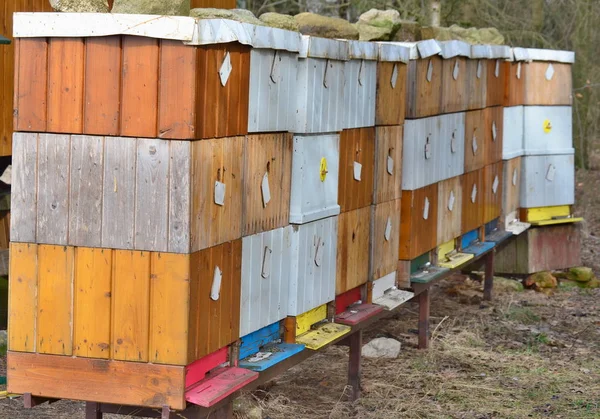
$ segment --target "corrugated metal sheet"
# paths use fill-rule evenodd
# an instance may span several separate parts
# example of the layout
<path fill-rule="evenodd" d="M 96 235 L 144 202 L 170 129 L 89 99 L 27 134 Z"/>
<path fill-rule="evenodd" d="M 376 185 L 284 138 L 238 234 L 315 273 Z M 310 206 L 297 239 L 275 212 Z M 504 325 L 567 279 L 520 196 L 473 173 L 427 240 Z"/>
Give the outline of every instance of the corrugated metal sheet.
<path fill-rule="evenodd" d="M 574 192 L 575 188 L 574 181 L 575 174 L 574 167 L 574 154 L 567 154 L 565 155 L 529 156 L 523 157 L 522 164 L 522 181 L 520 195 L 521 208 L 530 208 L 550 206 L 570 205 L 574 203 Z"/>
<path fill-rule="evenodd" d="M 282 319 L 287 316 L 290 276 L 292 226 L 286 227 L 242 238 L 241 308 L 240 313 L 240 335 L 244 336 Z"/>
<path fill-rule="evenodd" d="M 444 180 L 460 175 L 464 173 L 465 139 L 465 113 L 455 113 L 438 116 L 440 131 L 440 138 L 437 147 L 439 147 L 439 154 L 442 158 L 441 163 L 438 167 L 437 182 Z"/>
<path fill-rule="evenodd" d="M 344 128 L 349 129 L 375 126 L 376 93 L 377 77 L 377 62 L 364 60 L 350 60 L 345 63 L 344 111 L 345 119 Z"/>
<path fill-rule="evenodd" d="M 504 107 L 503 124 L 503 149 L 502 158 L 506 160 L 521 156 L 524 154 L 524 143 L 523 139 L 524 131 L 524 107 L 522 106 Z"/>
<path fill-rule="evenodd" d="M 299 226 L 293 226 L 291 238 L 292 253 L 290 267 L 291 272 L 290 276 L 288 316 L 296 316 L 335 299 L 337 242 L 338 217 L 336 216 Z"/>
<path fill-rule="evenodd" d="M 345 66 L 343 61 L 319 58 L 298 59 L 298 73 L 296 87 L 297 102 L 296 107 L 296 124 L 295 133 L 328 133 L 341 131 L 344 127 L 346 107 L 344 101 Z"/>
<path fill-rule="evenodd" d="M 301 224 L 341 213 L 338 201 L 339 164 L 339 134 L 330 134 L 328 135 L 318 135 L 294 136 L 292 164 L 292 173 L 290 211 L 290 223 Z"/>
<path fill-rule="evenodd" d="M 569 106 L 524 106 L 524 155 L 569 154 L 573 152 L 572 121 L 572 108 Z"/>
<path fill-rule="evenodd" d="M 262 132 L 293 132 L 295 127 L 295 92 L 297 72 L 297 54 L 273 50 L 260 50 L 252 49 L 250 59 L 250 91 L 248 129 L 249 133 Z"/>

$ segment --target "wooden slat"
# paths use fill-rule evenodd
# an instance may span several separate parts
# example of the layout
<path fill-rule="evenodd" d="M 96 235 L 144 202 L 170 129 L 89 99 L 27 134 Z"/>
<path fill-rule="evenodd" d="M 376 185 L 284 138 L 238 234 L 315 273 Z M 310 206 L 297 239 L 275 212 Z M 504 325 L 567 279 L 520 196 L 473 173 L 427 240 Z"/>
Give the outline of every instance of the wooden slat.
<path fill-rule="evenodd" d="M 0 213 L 0 250 L 8 249 L 10 241 L 10 212 Z"/>
<path fill-rule="evenodd" d="M 85 91 L 84 114 L 84 133 L 98 135 L 109 135 L 114 136 L 119 135 L 120 129 L 121 60 L 121 36 L 112 36 L 110 37 L 94 37 L 86 38 L 85 65 Z"/>
<path fill-rule="evenodd" d="M 376 108 L 376 126 L 397 125 L 402 125 L 405 119 L 406 109 L 407 75 L 408 66 L 403 63 L 379 62 L 377 69 L 377 85 Z M 391 83 L 396 68 L 395 87 Z"/>
<path fill-rule="evenodd" d="M 442 79 L 441 110 L 442 113 L 449 113 L 460 112 L 466 109 L 468 105 L 467 88 L 468 77 L 467 64 L 467 59 L 460 57 L 443 60 L 442 67 Z M 457 76 L 455 80 L 454 75 Z"/>
<path fill-rule="evenodd" d="M 37 184 L 38 134 L 15 133 L 14 138 L 14 155 L 12 161 L 13 166 L 12 170 L 11 201 L 12 211 L 11 234 L 12 240 L 19 242 L 36 242 L 37 198 Z"/>
<path fill-rule="evenodd" d="M 504 106 L 512 106 L 523 105 L 525 92 L 524 93 L 525 80 L 528 67 L 526 63 L 514 62 L 506 62 L 505 64 L 506 78 L 505 83 Z"/>
<path fill-rule="evenodd" d="M 90 136 L 72 136 L 70 152 L 71 156 L 69 188 L 69 244 L 76 246 L 101 247 L 101 233 L 104 159 L 104 137 Z"/>
<path fill-rule="evenodd" d="M 486 107 L 487 95 L 487 60 L 467 60 L 467 90 L 468 104 L 467 109 L 471 110 L 482 109 Z M 478 77 L 478 68 L 480 68 L 479 75 L 481 77 Z"/>
<path fill-rule="evenodd" d="M 194 142 L 192 153 L 192 212 L 191 235 L 192 251 L 199 251 L 241 237 L 242 222 L 243 147 L 244 137 L 231 137 Z M 219 181 L 226 185 L 226 191 L 224 205 L 217 205 L 214 200 L 215 182 Z"/>
<path fill-rule="evenodd" d="M 37 242 L 41 243 L 66 245 L 68 241 L 69 189 L 70 138 L 68 135 L 40 134 L 38 142 L 37 200 Z"/>
<path fill-rule="evenodd" d="M 113 266 L 112 299 L 112 317 L 111 350 L 113 359 L 128 361 L 149 362 L 149 347 L 150 283 L 150 254 L 146 252 L 120 250 L 115 252 Z"/>
<path fill-rule="evenodd" d="M 361 209 L 349 211 L 341 214 L 339 217 L 336 271 L 336 295 L 342 294 L 367 282 L 369 273 L 369 253 L 370 231 L 371 207 L 366 207 Z"/>
<path fill-rule="evenodd" d="M 473 111 L 466 112 L 465 117 L 465 172 L 468 172 L 480 169 L 484 166 L 486 157 L 486 132 L 484 114 L 485 110 L 475 110 Z"/>
<path fill-rule="evenodd" d="M 158 76 L 159 72 L 159 49 L 157 40 L 150 38 L 131 36 L 122 36 L 122 89 L 121 112 L 121 135 L 136 137 L 157 137 Z"/>
<path fill-rule="evenodd" d="M 73 266 L 74 248 L 63 246 L 41 245 L 38 249 L 38 284 L 37 325 L 36 329 L 37 335 L 37 352 L 41 353 L 61 355 L 72 355 L 72 298 L 73 276 Z"/>
<path fill-rule="evenodd" d="M 442 61 L 441 57 L 432 57 L 430 58 L 410 61 L 408 68 L 407 100 L 406 113 L 406 118 L 418 118 L 440 114 L 441 108 L 442 76 Z M 427 81 L 427 75 L 430 62 L 432 66 L 432 73 L 431 81 Z"/>
<path fill-rule="evenodd" d="M 504 216 L 516 211 L 520 208 L 520 195 L 521 173 L 521 157 L 518 157 L 504 162 L 503 181 L 503 201 L 502 210 Z"/>
<path fill-rule="evenodd" d="M 282 227 L 288 224 L 291 186 L 292 150 L 292 135 L 287 134 L 268 134 L 250 135 L 245 138 L 243 189 L 242 193 L 243 199 L 243 229 L 241 233 L 245 236 L 252 235 Z M 268 179 L 267 183 L 271 201 L 265 204 L 263 193 L 263 188 L 265 174 Z"/>
<path fill-rule="evenodd" d="M 16 393 L 30 393 L 35 396 L 63 399 L 69 399 L 160 408 L 166 406 L 181 410 L 185 408 L 184 393 L 185 368 L 181 367 L 79 358 L 8 352 L 8 372 L 9 391 Z"/>
<path fill-rule="evenodd" d="M 158 137 L 168 139 L 195 139 L 195 125 L 196 111 L 195 104 L 196 63 L 197 53 L 196 48 L 187 46 L 180 41 L 160 40 L 160 76 L 158 106 Z"/>
<path fill-rule="evenodd" d="M 75 249 L 75 279 L 73 287 L 74 291 L 73 340 L 73 355 L 80 357 L 99 358 L 108 359 L 110 354 L 111 308 L 112 274 L 113 251 L 106 249 L 100 249 L 79 247 Z"/>
<path fill-rule="evenodd" d="M 485 195 L 483 177 L 483 168 L 466 174 L 462 176 L 462 220 L 461 225 L 462 233 L 464 234 L 473 230 L 483 225 L 483 208 L 483 200 Z M 476 185 L 477 193 L 473 195 L 473 187 Z M 476 197 L 473 203 L 472 196 Z"/>
<path fill-rule="evenodd" d="M 504 108 L 500 106 L 496 107 L 492 107 L 484 109 L 484 123 L 485 127 L 484 130 L 485 152 L 486 156 L 485 161 L 485 165 L 492 164 L 502 160 L 503 130 L 503 120 Z M 494 125 L 495 123 L 496 138 L 493 137 Z"/>
<path fill-rule="evenodd" d="M 191 222 L 190 218 L 191 208 L 191 181 L 190 183 L 192 147 L 191 143 L 186 141 L 170 141 L 169 187 L 168 222 L 168 251 L 176 253 L 190 253 L 190 228 Z"/>
<path fill-rule="evenodd" d="M 530 62 L 526 64 L 527 68 L 526 75 L 524 93 L 524 105 L 572 105 L 572 65 L 564 63 Z M 546 72 L 551 64 L 554 74 L 550 80 L 546 80 Z"/>
<path fill-rule="evenodd" d="M 377 204 L 401 198 L 402 188 L 402 166 L 403 126 L 389 126 L 385 127 L 376 127 L 375 148 L 374 186 L 373 203 Z"/>
<path fill-rule="evenodd" d="M 338 202 L 341 208 L 341 212 L 350 211 L 368 206 L 372 203 L 373 195 L 374 173 L 375 145 L 375 127 L 363 128 L 346 130 L 342 131 L 340 138 L 339 183 Z M 356 162 L 362 165 L 360 180 L 356 180 L 354 174 L 354 164 Z"/>
<path fill-rule="evenodd" d="M 188 324 L 189 320 L 190 298 L 190 256 L 164 253 L 151 253 L 151 260 L 150 335 L 150 362 L 160 364 L 187 365 Z"/>
<path fill-rule="evenodd" d="M 84 51 L 84 42 L 82 38 L 50 38 L 48 42 L 48 119 L 47 128 L 48 132 L 65 133 L 83 133 L 84 67 L 85 62 Z"/>
<path fill-rule="evenodd" d="M 372 207 L 371 247 L 370 276 L 370 280 L 376 280 L 394 272 L 397 268 L 397 264 L 399 251 L 401 207 L 401 199 L 378 204 Z M 389 233 L 389 239 L 385 237 L 388 226 L 388 220 L 391 226 Z"/>
<path fill-rule="evenodd" d="M 487 66 L 488 71 L 487 78 L 487 106 L 499 106 L 503 105 L 504 99 L 504 92 L 507 74 L 507 68 L 504 64 L 504 60 L 498 59 L 500 60 L 489 60 Z"/>
<path fill-rule="evenodd" d="M 12 243 L 10 249 L 10 268 L 8 314 L 8 347 L 10 351 L 31 352 L 36 351 L 36 329 L 38 274 L 37 269 L 37 244 Z"/>
<path fill-rule="evenodd" d="M 461 180 L 460 176 L 440 182 L 438 188 L 439 197 L 438 198 L 438 215 L 437 238 L 437 246 L 461 236 L 462 208 L 462 193 L 463 195 Z M 451 199 L 451 194 L 455 198 Z"/>
<path fill-rule="evenodd" d="M 437 202 L 438 196 L 438 184 L 434 184 L 423 188 L 412 191 L 403 191 L 401 205 L 401 219 L 399 259 L 407 260 L 411 260 L 435 248 L 437 236 L 437 214 L 438 206 Z M 429 209 L 426 215 L 426 197 L 429 203 Z"/>
<path fill-rule="evenodd" d="M 503 188 L 504 183 L 503 180 L 503 163 L 501 160 L 500 162 L 484 167 L 484 188 L 485 192 L 484 203 L 484 215 L 483 222 L 487 223 L 499 217 L 501 212 Z M 493 188 L 496 176 L 498 180 L 496 191 L 494 192 Z"/>
<path fill-rule="evenodd" d="M 47 73 L 48 59 L 48 46 L 45 38 L 24 38 L 19 40 L 18 63 L 15 98 L 15 130 L 20 131 L 27 131 L 44 132 L 47 128 L 47 93 L 48 77 Z"/>

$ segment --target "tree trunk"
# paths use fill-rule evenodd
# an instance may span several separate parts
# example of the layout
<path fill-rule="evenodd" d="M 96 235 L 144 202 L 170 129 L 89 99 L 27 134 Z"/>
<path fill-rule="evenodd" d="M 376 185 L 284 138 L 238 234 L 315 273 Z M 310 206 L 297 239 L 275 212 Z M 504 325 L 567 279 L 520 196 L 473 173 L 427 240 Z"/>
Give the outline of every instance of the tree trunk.
<path fill-rule="evenodd" d="M 430 5 L 430 26 L 435 27 L 439 27 L 441 22 L 441 0 L 431 0 Z"/>

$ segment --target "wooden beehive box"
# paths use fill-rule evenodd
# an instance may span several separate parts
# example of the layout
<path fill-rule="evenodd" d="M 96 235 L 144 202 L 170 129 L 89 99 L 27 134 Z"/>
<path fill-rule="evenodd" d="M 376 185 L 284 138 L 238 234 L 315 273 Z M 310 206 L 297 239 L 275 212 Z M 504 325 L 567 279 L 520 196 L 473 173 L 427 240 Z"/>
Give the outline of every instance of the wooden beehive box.
<path fill-rule="evenodd" d="M 535 49 L 513 48 L 514 59 L 520 62 L 526 62 L 527 69 L 525 73 L 523 105 L 566 105 L 570 106 L 572 103 L 572 66 L 576 57 L 573 52 L 565 51 Z"/>
<path fill-rule="evenodd" d="M 386 126 L 375 128 L 375 149 L 373 203 L 377 204 L 401 198 L 402 186 L 402 153 L 404 126 Z"/>
<path fill-rule="evenodd" d="M 487 104 L 487 91 L 488 59 L 490 55 L 488 48 L 477 46 L 473 46 L 471 50 L 471 58 L 467 63 L 467 74 L 468 110 L 473 110 L 486 108 Z"/>
<path fill-rule="evenodd" d="M 303 36 L 298 61 L 298 74 L 296 82 L 296 133 L 324 133 L 339 132 L 344 128 L 346 107 L 344 100 L 345 63 L 348 59 L 348 46 L 346 41 Z"/>
<path fill-rule="evenodd" d="M 375 127 L 361 128 L 341 131 L 340 139 L 339 184 L 338 200 L 341 212 L 349 211 L 366 207 L 371 205 L 373 196 L 375 155 Z"/>
<path fill-rule="evenodd" d="M 412 191 L 403 191 L 401 203 L 401 218 L 399 259 L 406 260 L 411 260 L 436 247 L 437 234 L 438 188 L 438 184 L 434 184 Z"/>
<path fill-rule="evenodd" d="M 486 134 L 484 114 L 485 110 L 473 110 L 465 113 L 465 145 L 464 149 L 465 155 L 464 159 L 465 163 L 465 172 L 468 172 L 480 169 L 484 166 L 486 157 L 486 152 L 485 148 L 486 144 Z"/>
<path fill-rule="evenodd" d="M 243 136 L 199 141 L 186 141 L 71 135 L 16 133 L 14 137 L 14 171 L 19 174 L 13 185 L 13 221 L 10 229 L 14 241 L 23 242 L 179 253 L 190 253 L 242 237 Z"/>
<path fill-rule="evenodd" d="M 467 62 L 471 55 L 471 46 L 465 42 L 453 40 L 454 41 L 447 41 L 439 42 L 443 59 L 442 66 L 442 76 L 441 113 L 451 113 L 464 111 L 468 107 L 467 72 Z"/>
<path fill-rule="evenodd" d="M 401 199 L 382 203 L 372 206 L 370 258 L 370 280 L 376 280 L 392 273 L 396 271 L 399 251 L 400 239 Z"/>
<path fill-rule="evenodd" d="M 321 135 L 295 135 L 293 139 L 292 174 L 290 206 L 290 224 L 301 224 L 339 214 L 340 208 L 338 201 L 339 167 L 340 155 L 339 150 L 340 134 L 325 134 Z"/>
<path fill-rule="evenodd" d="M 502 158 L 506 160 L 521 156 L 524 154 L 524 106 L 513 106 L 511 107 L 505 107 L 503 113 L 503 123 Z"/>
<path fill-rule="evenodd" d="M 244 168 L 242 198 L 243 236 L 247 236 L 283 227 L 289 223 L 289 212 L 291 183 L 293 138 L 291 134 L 285 133 L 275 134 L 258 134 L 246 136 L 244 151 Z"/>
<path fill-rule="evenodd" d="M 461 228 L 462 216 L 462 202 L 463 196 L 461 178 L 462 177 L 459 176 L 443 181 L 438 184 L 437 237 L 436 245 L 443 244 L 460 236 L 462 232 Z"/>
<path fill-rule="evenodd" d="M 573 152 L 573 137 L 572 110 L 571 106 L 524 106 L 524 155 L 531 155 L 565 154 Z"/>
<path fill-rule="evenodd" d="M 410 56 L 410 47 L 385 43 L 379 43 L 379 60 L 377 64 L 376 112 L 375 117 L 376 126 L 387 126 L 402 125 L 405 119 L 406 111 L 407 81 L 408 64 Z"/>
<path fill-rule="evenodd" d="M 464 174 L 461 179 L 462 185 L 462 217 L 461 228 L 463 234 L 473 230 L 483 225 L 484 211 L 484 198 L 485 194 L 484 187 L 484 169 L 480 169 L 475 171 Z"/>
<path fill-rule="evenodd" d="M 521 168 L 521 157 L 517 157 L 512 159 L 504 161 L 503 176 L 503 185 L 502 192 L 503 196 L 502 207 L 502 216 L 504 220 L 505 226 L 514 220 L 519 219 L 518 211 L 520 207 Z"/>
<path fill-rule="evenodd" d="M 501 106 L 504 104 L 504 99 L 506 80 L 506 68 L 504 64 L 506 60 L 511 58 L 511 51 L 509 46 L 490 45 L 488 46 L 473 46 L 472 49 L 485 48 L 489 51 L 487 66 L 487 94 L 486 107 Z"/>
<path fill-rule="evenodd" d="M 511 62 L 505 62 L 506 73 L 504 103 L 504 107 L 512 107 L 522 105 L 524 104 L 525 76 L 527 68 L 526 64 L 519 61 L 514 61 L 514 56 Z"/>
<path fill-rule="evenodd" d="M 529 208 L 570 205 L 574 204 L 575 177 L 574 160 L 574 153 L 565 154 L 532 156 L 526 156 L 522 158 L 522 170 L 520 194 L 520 204 L 521 208 Z"/>
<path fill-rule="evenodd" d="M 336 295 L 342 294 L 367 282 L 369 274 L 369 258 L 370 254 L 369 250 L 371 221 L 371 206 L 342 213 L 339 217 L 337 238 L 336 283 Z"/>
<path fill-rule="evenodd" d="M 503 120 L 504 122 L 503 112 L 504 108 L 500 106 L 496 107 L 492 107 L 484 109 L 484 136 L 486 157 L 485 160 L 485 165 L 492 164 L 502 160 L 503 146 Z"/>
<path fill-rule="evenodd" d="M 484 194 L 484 213 L 483 220 L 485 224 L 500 217 L 502 205 L 502 189 L 504 184 L 503 177 L 503 163 L 502 161 L 489 165 L 484 168 L 484 190 L 482 191 Z"/>
<path fill-rule="evenodd" d="M 442 59 L 438 54 L 442 51 L 436 41 L 432 40 L 427 40 L 412 45 L 411 49 L 407 75 L 408 79 L 407 90 L 406 118 L 412 119 L 425 117 L 440 114 L 441 108 L 442 80 Z"/>
<path fill-rule="evenodd" d="M 168 139 L 197 139 L 243 135 L 250 130 L 271 131 L 293 128 L 294 104 L 290 102 L 291 91 L 284 86 L 295 86 L 295 56 L 300 48 L 300 34 L 261 26 L 255 27 L 251 37 L 241 23 L 217 19 L 201 20 L 184 17 L 160 17 L 149 22 L 144 15 L 38 14 L 15 14 L 16 59 L 15 108 L 15 130 L 22 131 L 163 138 Z M 267 50 L 254 54 L 254 66 L 251 66 L 251 48 Z M 269 117 L 276 109 L 279 118 Z"/>
<path fill-rule="evenodd" d="M 357 41 L 347 40 L 348 48 L 348 59 L 345 63 L 344 76 L 345 80 L 344 85 L 344 103 L 343 107 L 345 116 L 344 129 L 351 129 L 375 126 L 377 73 L 378 46 L 371 42 Z"/>

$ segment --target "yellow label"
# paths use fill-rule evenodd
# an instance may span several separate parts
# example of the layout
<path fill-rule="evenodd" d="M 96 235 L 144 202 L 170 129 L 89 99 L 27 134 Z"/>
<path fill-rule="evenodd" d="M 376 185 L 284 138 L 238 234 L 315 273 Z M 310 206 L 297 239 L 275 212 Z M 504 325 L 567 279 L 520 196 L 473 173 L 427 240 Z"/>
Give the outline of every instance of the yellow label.
<path fill-rule="evenodd" d="M 545 120 L 543 124 L 543 128 L 545 133 L 547 134 L 551 132 L 552 128 L 552 124 L 551 124 L 550 120 Z"/>
<path fill-rule="evenodd" d="M 324 182 L 326 179 L 328 171 L 327 168 L 327 161 L 325 157 L 324 156 L 321 160 L 320 165 L 320 178 L 321 182 Z"/>

